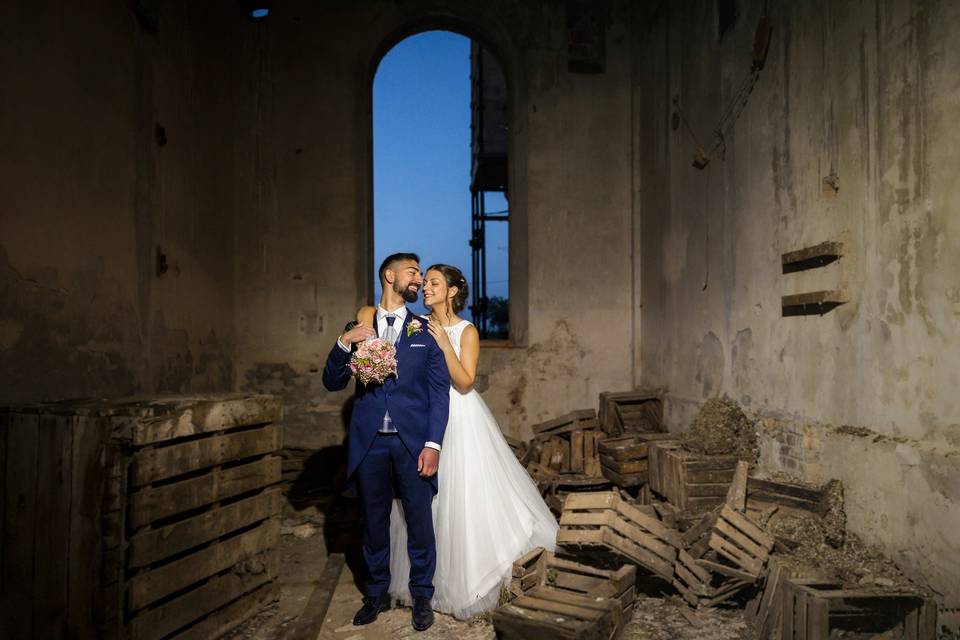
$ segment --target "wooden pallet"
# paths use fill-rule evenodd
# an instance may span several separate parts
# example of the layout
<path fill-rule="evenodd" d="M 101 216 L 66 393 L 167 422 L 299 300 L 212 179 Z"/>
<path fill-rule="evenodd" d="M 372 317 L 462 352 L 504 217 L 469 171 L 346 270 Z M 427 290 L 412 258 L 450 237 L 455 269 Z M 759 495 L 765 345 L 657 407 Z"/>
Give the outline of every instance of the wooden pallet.
<path fill-rule="evenodd" d="M 629 432 L 665 432 L 662 416 L 662 394 L 654 391 L 637 390 L 628 392 L 604 392 L 600 394 L 599 403 L 599 414 L 598 418 L 602 429 L 611 436 L 617 436 Z"/>
<path fill-rule="evenodd" d="M 625 488 L 639 486 L 648 481 L 648 443 L 652 441 L 660 441 L 673 438 L 670 434 L 658 432 L 646 432 L 627 435 L 601 441 L 599 445 L 600 462 L 603 475 L 619 486 Z"/>
<path fill-rule="evenodd" d="M 738 460 L 733 456 L 707 456 L 684 450 L 678 442 L 672 441 L 654 442 L 648 444 L 649 481 L 652 491 L 662 496 L 681 510 L 693 513 L 701 513 L 724 501 L 735 472 Z"/>
<path fill-rule="evenodd" d="M 623 499 L 618 492 L 597 492 L 593 493 L 570 493 L 566 498 L 560 520 L 560 529 L 557 535 L 557 544 L 571 550 L 591 550 L 599 561 L 613 565 L 629 562 L 639 565 L 670 582 L 673 578 L 673 566 L 680 541 L 679 534 L 659 521 L 653 508 L 633 504 Z"/>
<path fill-rule="evenodd" d="M 0 476 L 6 477 L 2 584 L 23 584 L 22 593 L 33 601 L 33 608 L 14 599 L 2 611 L 4 625 L 16 624 L 25 638 L 78 637 L 153 639 L 180 632 L 185 637 L 216 637 L 256 612 L 260 604 L 273 598 L 274 570 L 271 551 L 279 536 L 280 492 L 274 485 L 281 478 L 280 439 L 281 402 L 270 396 L 219 396 L 150 398 L 41 405 L 12 409 L 0 416 L 0 439 L 9 455 L 0 457 Z M 6 560 L 6 556 L 31 558 L 41 548 L 49 561 L 27 579 L 17 574 L 19 563 Z"/>
<path fill-rule="evenodd" d="M 631 565 L 611 571 L 595 568 L 562 558 L 542 548 L 537 548 L 518 559 L 513 565 L 510 589 L 511 601 L 494 611 L 493 622 L 499 638 L 596 638 L 605 640 L 616 636 L 624 624 L 632 615 L 635 598 L 636 568 Z"/>
<path fill-rule="evenodd" d="M 849 589 L 840 584 L 807 579 L 785 578 L 780 587 L 782 606 L 780 640 L 817 640 L 830 637 L 832 629 L 845 629 L 874 634 L 878 637 L 912 640 L 934 640 L 937 636 L 936 622 L 937 610 L 935 603 L 914 592 L 882 593 L 859 589 Z"/>

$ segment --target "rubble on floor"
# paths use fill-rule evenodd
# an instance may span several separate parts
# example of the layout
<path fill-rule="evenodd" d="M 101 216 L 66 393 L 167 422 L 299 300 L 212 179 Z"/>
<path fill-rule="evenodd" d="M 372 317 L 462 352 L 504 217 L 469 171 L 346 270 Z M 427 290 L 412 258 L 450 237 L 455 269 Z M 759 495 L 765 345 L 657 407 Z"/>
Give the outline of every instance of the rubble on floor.
<path fill-rule="evenodd" d="M 653 586 L 652 593 L 677 593 L 669 598 L 646 598 L 639 591 L 632 605 L 632 621 L 602 623 L 627 638 L 746 638 L 787 637 L 811 640 L 849 636 L 860 627 L 885 637 L 935 638 L 936 608 L 929 594 L 908 580 L 893 562 L 846 530 L 842 483 L 836 480 L 819 487 L 782 474 L 762 478 L 755 468 L 759 451 L 755 424 L 727 397 L 707 401 L 688 432 L 677 438 L 664 431 L 655 393 L 601 394 L 601 417 L 586 409 L 535 426 L 531 443 L 510 443 L 520 460 L 531 473 L 560 522 L 557 558 L 611 571 L 627 566 L 638 567 L 638 585 Z M 575 621 L 605 615 L 590 612 L 604 608 L 598 603 L 584 609 L 574 595 L 545 592 L 546 598 L 515 590 L 512 597 L 527 599 L 502 605 L 514 617 L 493 615 L 498 637 L 506 639 L 557 635 L 562 628 L 568 638 L 593 638 Z M 623 422 L 617 403 L 643 402 L 642 421 Z M 645 431 L 632 431 L 630 424 L 642 424 Z"/>

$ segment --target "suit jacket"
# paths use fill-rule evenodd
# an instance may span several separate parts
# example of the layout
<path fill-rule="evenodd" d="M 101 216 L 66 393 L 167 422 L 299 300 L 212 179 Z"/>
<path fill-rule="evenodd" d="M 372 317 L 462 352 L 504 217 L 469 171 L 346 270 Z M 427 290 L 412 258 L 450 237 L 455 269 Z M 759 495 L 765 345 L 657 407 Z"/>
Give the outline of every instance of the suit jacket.
<path fill-rule="evenodd" d="M 396 343 L 398 376 L 389 378 L 382 384 L 363 385 L 355 382 L 355 399 L 349 429 L 347 479 L 354 489 L 353 475 L 369 449 L 383 423 L 384 415 L 388 411 L 400 438 L 411 455 L 418 457 L 426 442 L 442 443 L 448 419 L 450 379 L 443 353 L 424 325 L 421 331 L 408 336 L 406 327 L 415 315 L 408 309 Z M 323 385 L 330 391 L 344 390 L 351 378 L 349 363 L 351 355 L 335 344 L 328 356 L 323 374 Z M 437 489 L 437 479 L 435 474 L 430 480 L 435 493 Z M 375 315 L 374 327 L 379 337 L 381 328 Z"/>

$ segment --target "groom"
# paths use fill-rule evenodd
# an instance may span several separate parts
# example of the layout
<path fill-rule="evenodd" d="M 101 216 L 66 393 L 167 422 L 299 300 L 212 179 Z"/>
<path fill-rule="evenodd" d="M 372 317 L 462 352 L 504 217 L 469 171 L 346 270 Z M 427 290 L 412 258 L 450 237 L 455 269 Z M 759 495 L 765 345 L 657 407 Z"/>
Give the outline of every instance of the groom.
<path fill-rule="evenodd" d="M 349 429 L 348 482 L 359 493 L 364 519 L 363 555 L 370 575 L 363 606 L 354 617 L 354 625 L 368 625 L 390 606 L 390 516 L 394 497 L 400 497 L 407 523 L 409 556 L 411 565 L 409 587 L 413 602 L 413 627 L 419 631 L 429 628 L 433 622 L 432 600 L 436 554 L 431 501 L 437 490 L 436 474 L 442 441 L 448 418 L 450 378 L 444 357 L 431 334 L 414 317 L 404 304 L 415 302 L 423 281 L 417 254 L 399 253 L 386 258 L 378 271 L 383 294 L 371 327 L 361 322 L 341 335 L 328 356 L 323 375 L 324 386 L 331 391 L 344 390 L 350 379 L 349 361 L 352 348 L 357 343 L 376 336 L 395 343 L 399 373 L 382 384 L 356 385 L 353 411 Z"/>

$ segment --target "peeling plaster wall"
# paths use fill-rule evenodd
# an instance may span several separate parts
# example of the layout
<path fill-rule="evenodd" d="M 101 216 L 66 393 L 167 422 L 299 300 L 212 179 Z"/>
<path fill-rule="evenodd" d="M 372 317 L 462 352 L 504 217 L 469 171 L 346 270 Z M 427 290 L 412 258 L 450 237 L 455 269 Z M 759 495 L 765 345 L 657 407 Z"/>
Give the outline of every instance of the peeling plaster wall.
<path fill-rule="evenodd" d="M 511 293 L 517 348 L 483 348 L 480 363 L 485 397 L 507 433 L 528 436 L 530 424 L 573 409 L 596 406 L 598 391 L 632 387 L 631 252 L 631 179 L 630 2 L 610 3 L 606 73 L 591 76 L 567 73 L 566 22 L 563 3 L 421 0 L 402 4 L 376 0 L 330 9 L 319 3 L 291 0 L 262 24 L 248 28 L 237 68 L 249 70 L 240 81 L 253 97 L 239 106 L 237 130 L 243 132 L 238 153 L 237 296 L 238 384 L 243 389 L 279 392 L 287 402 L 286 435 L 289 446 L 317 448 L 341 443 L 344 433 L 340 414 L 350 391 L 329 395 L 322 387 L 319 371 L 340 329 L 368 299 L 372 268 L 371 80 L 380 55 L 405 36 L 428 28 L 450 28 L 481 39 L 498 54 L 507 71 L 512 96 L 511 187 Z"/>
<path fill-rule="evenodd" d="M 640 382 L 669 389 L 666 413 L 673 428 L 684 429 L 704 399 L 725 392 L 766 422 L 764 463 L 768 468 L 792 470 L 814 480 L 841 477 L 847 489 L 850 526 L 871 542 L 880 544 L 909 571 L 927 578 L 948 606 L 960 606 L 960 544 L 953 533 L 960 514 L 960 406 L 956 389 L 960 371 L 960 308 L 956 275 L 960 268 L 960 189 L 955 175 L 960 164 L 960 139 L 954 125 L 960 118 L 960 4 L 946 1 L 824 1 L 770 4 L 773 35 L 767 65 L 743 112 L 725 140 L 725 153 L 701 171 L 690 166 L 696 144 L 685 126 L 671 129 L 672 100 L 677 97 L 695 135 L 708 146 L 717 121 L 749 69 L 753 32 L 764 2 L 742 2 L 736 27 L 719 40 L 712 3 L 661 3 L 637 34 L 637 85 L 643 124 L 635 140 L 641 156 L 637 174 L 643 276 L 636 292 L 641 304 Z M 808 272 L 781 274 L 780 254 L 827 240 L 844 242 L 843 259 Z M 781 295 L 840 288 L 849 302 L 822 316 L 781 317 Z M 778 440 L 802 432 L 815 443 L 806 455 L 788 455 Z M 856 438 L 836 431 L 837 425 L 860 425 L 875 432 L 876 438 Z M 837 175 L 840 190 L 824 189 L 823 177 Z"/>
<path fill-rule="evenodd" d="M 231 3 L 164 2 L 157 35 L 145 33 L 126 3 L 13 2 L 4 15 L 0 52 L 4 65 L 4 98 L 0 103 L 0 312 L 0 403 L 142 392 L 228 390 L 233 387 L 233 184 L 230 124 L 221 117 L 231 106 L 229 86 L 214 91 L 215 81 L 229 74 L 229 23 L 216 15 L 235 16 Z M 166 251 L 171 269 L 161 279 L 155 276 L 156 246 Z M 166 127 L 167 145 L 155 143 L 155 124 Z"/>

